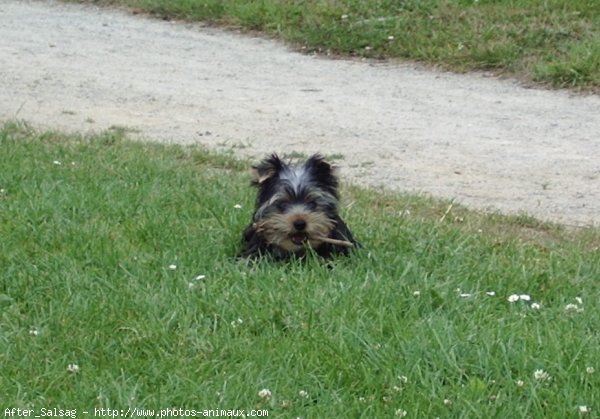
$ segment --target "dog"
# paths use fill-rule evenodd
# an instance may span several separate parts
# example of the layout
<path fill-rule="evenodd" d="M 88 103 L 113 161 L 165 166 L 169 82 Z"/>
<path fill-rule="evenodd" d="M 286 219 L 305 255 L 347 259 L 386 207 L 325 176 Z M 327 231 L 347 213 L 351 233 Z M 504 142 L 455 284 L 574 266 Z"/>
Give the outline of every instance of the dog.
<path fill-rule="evenodd" d="M 252 168 L 252 185 L 258 188 L 255 209 L 251 224 L 244 230 L 242 238 L 243 248 L 239 256 L 246 258 L 252 258 L 269 254 L 279 261 L 293 257 L 303 257 L 310 249 L 323 258 L 328 259 L 335 255 L 346 255 L 358 245 L 349 229 L 338 213 L 339 207 L 338 180 L 335 168 L 324 160 L 321 155 L 315 154 L 299 165 L 292 165 L 284 162 L 276 154 L 272 154 Z"/>

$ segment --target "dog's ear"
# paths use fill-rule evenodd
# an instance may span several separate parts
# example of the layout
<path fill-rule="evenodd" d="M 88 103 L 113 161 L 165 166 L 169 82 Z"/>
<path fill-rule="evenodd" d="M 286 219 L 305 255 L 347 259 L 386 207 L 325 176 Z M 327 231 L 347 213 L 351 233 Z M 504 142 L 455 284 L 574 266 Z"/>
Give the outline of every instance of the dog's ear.
<path fill-rule="evenodd" d="M 323 182 L 337 186 L 337 175 L 338 167 L 327 162 L 321 154 L 315 154 L 308 159 L 305 164 L 305 168 L 311 171 L 317 178 Z"/>
<path fill-rule="evenodd" d="M 278 155 L 274 153 L 255 166 L 253 166 L 251 171 L 252 183 L 257 186 L 264 184 L 268 180 L 279 174 L 279 172 L 283 169 L 285 165 L 278 156 Z"/>

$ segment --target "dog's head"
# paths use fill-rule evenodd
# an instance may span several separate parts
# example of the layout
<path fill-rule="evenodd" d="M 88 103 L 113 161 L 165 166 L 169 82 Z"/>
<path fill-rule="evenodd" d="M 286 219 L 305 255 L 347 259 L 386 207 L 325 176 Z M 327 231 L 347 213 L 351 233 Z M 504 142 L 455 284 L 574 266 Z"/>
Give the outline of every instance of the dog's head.
<path fill-rule="evenodd" d="M 313 155 L 303 164 L 293 166 L 282 161 L 277 155 L 273 154 L 253 168 L 253 184 L 258 188 L 258 192 L 254 222 L 256 231 L 263 236 L 268 243 L 289 252 L 297 252 L 307 245 L 317 249 L 322 243 L 322 238 L 327 237 L 336 226 L 335 220 L 338 210 L 338 180 L 334 168 L 319 155 Z"/>

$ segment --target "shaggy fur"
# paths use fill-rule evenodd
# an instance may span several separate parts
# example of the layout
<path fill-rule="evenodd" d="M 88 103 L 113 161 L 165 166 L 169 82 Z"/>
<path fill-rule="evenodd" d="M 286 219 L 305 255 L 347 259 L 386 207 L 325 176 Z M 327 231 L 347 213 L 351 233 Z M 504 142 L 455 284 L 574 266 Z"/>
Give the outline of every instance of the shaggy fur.
<path fill-rule="evenodd" d="M 339 198 L 338 193 L 338 181 L 334 168 L 319 155 L 314 155 L 301 165 L 293 166 L 282 161 L 277 155 L 273 154 L 254 167 L 252 184 L 258 189 L 255 211 L 252 222 L 245 230 L 242 238 L 243 244 L 242 257 L 254 257 L 264 254 L 271 254 L 277 259 L 285 259 L 293 255 L 303 256 L 310 247 L 320 256 L 328 258 L 335 254 L 347 254 L 352 247 L 324 241 L 323 237 L 351 243 L 354 248 L 356 243 L 350 231 L 338 213 Z"/>

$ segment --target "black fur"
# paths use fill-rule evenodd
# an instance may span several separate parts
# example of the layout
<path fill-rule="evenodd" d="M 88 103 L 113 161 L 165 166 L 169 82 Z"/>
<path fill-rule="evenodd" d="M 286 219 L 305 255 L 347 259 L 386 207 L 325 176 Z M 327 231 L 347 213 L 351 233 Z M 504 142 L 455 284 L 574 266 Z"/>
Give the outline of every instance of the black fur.
<path fill-rule="evenodd" d="M 349 229 L 338 213 L 339 196 L 338 191 L 338 181 L 334 168 L 319 155 L 313 155 L 302 165 L 293 166 L 282 161 L 277 155 L 273 154 L 254 167 L 252 184 L 258 189 L 254 215 L 251 223 L 245 229 L 242 236 L 243 248 L 239 256 L 249 258 L 270 254 L 277 259 L 286 259 L 292 256 L 303 257 L 310 248 L 317 254 L 327 259 L 338 254 L 345 255 L 357 245 Z M 323 237 L 350 242 L 352 247 L 321 241 Z"/>

